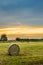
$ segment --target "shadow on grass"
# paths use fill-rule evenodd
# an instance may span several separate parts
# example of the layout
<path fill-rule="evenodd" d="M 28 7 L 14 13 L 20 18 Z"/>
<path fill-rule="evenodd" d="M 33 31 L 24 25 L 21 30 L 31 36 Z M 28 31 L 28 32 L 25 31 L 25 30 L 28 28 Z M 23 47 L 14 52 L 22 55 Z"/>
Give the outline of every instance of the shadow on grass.
<path fill-rule="evenodd" d="M 21 54 L 15 55 L 6 54 L 6 55 L 11 56 L 25 56 L 25 54 Z"/>

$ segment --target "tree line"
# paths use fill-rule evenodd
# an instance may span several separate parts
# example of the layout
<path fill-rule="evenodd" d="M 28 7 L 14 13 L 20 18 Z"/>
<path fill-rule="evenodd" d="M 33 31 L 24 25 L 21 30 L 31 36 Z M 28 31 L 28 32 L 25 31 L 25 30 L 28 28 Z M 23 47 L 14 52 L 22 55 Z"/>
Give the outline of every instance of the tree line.
<path fill-rule="evenodd" d="M 33 39 L 23 38 L 25 39 L 21 38 L 23 39 L 19 38 L 16 38 L 16 41 L 28 41 L 26 42 L 32 41 L 30 42 L 34 41 L 33 42 L 43 41 L 43 38 L 39 39 Z"/>
<path fill-rule="evenodd" d="M 33 41 L 34 42 L 35 40 L 35 42 L 39 41 L 43 41 L 43 38 L 39 39 L 35 39 L 23 38 L 22 39 L 17 37 L 15 40 L 8 40 L 11 41 L 28 41 L 26 42 Z M 6 34 L 2 34 L 0 38 L 0 41 L 8 41 L 7 35 Z"/>
<path fill-rule="evenodd" d="M 2 34 L 0 38 L 0 41 L 7 41 L 8 39 L 6 35 L 7 34 Z"/>

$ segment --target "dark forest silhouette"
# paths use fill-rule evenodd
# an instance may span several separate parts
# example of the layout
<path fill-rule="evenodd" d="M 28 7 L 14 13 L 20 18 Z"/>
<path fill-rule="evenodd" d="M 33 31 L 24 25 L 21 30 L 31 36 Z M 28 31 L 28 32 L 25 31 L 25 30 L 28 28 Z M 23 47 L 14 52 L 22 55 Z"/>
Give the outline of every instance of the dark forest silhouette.
<path fill-rule="evenodd" d="M 7 40 L 7 35 L 6 34 L 2 34 L 0 40 L 1 41 L 7 41 L 8 39 Z"/>
<path fill-rule="evenodd" d="M 18 37 L 14 40 L 8 40 L 8 38 L 6 34 L 2 34 L 0 40 L 1 41 L 21 41 L 26 42 L 24 41 L 29 42 L 29 41 L 34 42 L 43 41 L 43 38 L 39 39 L 35 39 L 23 38 L 18 38 Z"/>
<path fill-rule="evenodd" d="M 26 42 L 30 41 L 34 41 L 32 42 L 36 41 L 34 42 L 43 41 L 43 37 L 42 39 L 33 39 L 23 38 L 25 39 L 21 38 L 23 39 L 19 38 L 16 38 L 16 41 L 28 41 Z"/>

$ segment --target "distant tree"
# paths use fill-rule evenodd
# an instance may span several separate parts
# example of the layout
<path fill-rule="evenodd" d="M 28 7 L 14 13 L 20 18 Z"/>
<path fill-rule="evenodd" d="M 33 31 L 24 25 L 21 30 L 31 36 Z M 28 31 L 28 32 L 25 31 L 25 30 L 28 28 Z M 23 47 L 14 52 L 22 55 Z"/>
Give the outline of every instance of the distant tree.
<path fill-rule="evenodd" d="M 20 41 L 20 38 L 16 38 L 16 41 Z"/>
<path fill-rule="evenodd" d="M 1 35 L 1 41 L 7 41 L 7 37 L 6 34 L 2 34 L 4 35 Z"/>

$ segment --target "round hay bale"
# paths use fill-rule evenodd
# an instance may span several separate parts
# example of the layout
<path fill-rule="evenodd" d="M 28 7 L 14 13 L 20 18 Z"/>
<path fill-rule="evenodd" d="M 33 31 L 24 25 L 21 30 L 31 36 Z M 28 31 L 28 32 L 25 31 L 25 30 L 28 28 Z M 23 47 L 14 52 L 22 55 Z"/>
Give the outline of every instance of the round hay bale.
<path fill-rule="evenodd" d="M 8 51 L 9 55 L 15 56 L 13 55 L 19 55 L 20 49 L 18 45 L 17 44 L 13 44 L 9 47 Z"/>

